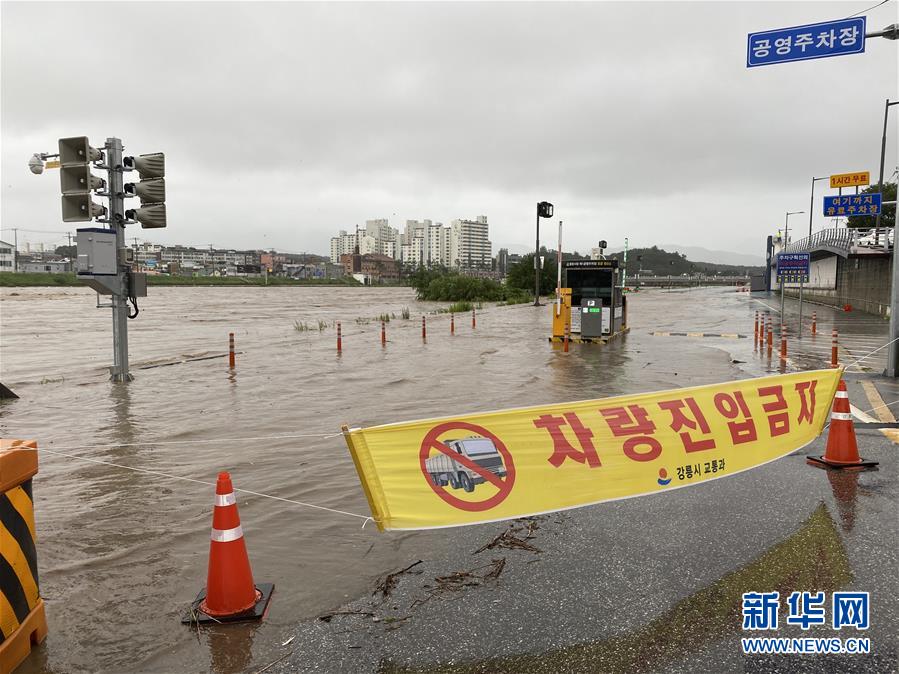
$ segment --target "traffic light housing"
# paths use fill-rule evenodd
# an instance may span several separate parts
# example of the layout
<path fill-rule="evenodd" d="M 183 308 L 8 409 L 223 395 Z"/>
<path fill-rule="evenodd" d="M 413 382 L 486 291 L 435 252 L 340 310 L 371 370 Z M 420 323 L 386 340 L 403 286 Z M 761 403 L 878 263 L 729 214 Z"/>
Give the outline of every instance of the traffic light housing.
<path fill-rule="evenodd" d="M 125 170 L 137 170 L 142 180 L 149 178 L 162 178 L 165 174 L 165 162 L 164 153 L 151 153 L 136 157 L 132 156 L 123 157 L 123 166 Z"/>
<path fill-rule="evenodd" d="M 133 171 L 137 171 L 141 179 L 138 183 L 125 183 L 124 190 L 126 195 L 139 197 L 141 204 L 140 208 L 125 210 L 126 218 L 139 222 L 144 229 L 155 228 L 163 228 L 167 227 L 165 199 L 165 158 L 163 153 L 152 153 L 143 155 L 123 157 L 123 169 Z"/>
<path fill-rule="evenodd" d="M 166 211 L 166 206 L 163 202 L 159 204 L 152 204 L 145 207 L 134 209 L 125 210 L 125 217 L 129 220 L 140 222 L 142 229 L 159 228 L 164 228 L 167 226 Z"/>
<path fill-rule="evenodd" d="M 75 137 L 59 139 L 58 144 L 60 164 L 64 166 L 70 164 L 86 164 L 90 162 L 99 160 L 101 157 L 101 151 L 90 146 L 88 137 L 81 137 Z"/>
<path fill-rule="evenodd" d="M 125 183 L 123 192 L 127 195 L 140 197 L 141 205 L 156 203 L 161 203 L 165 201 L 165 182 L 164 178 L 154 178 L 156 179 L 142 180 L 137 183 Z"/>
<path fill-rule="evenodd" d="M 99 149 L 91 147 L 87 137 L 82 136 L 58 139 L 60 170 L 60 186 L 62 194 L 61 201 L 63 222 L 91 221 L 95 217 L 104 215 L 107 211 L 106 207 L 92 201 L 92 190 L 104 188 L 106 181 L 90 173 L 90 162 L 97 161 L 103 157 Z"/>
<path fill-rule="evenodd" d="M 90 221 L 95 217 L 104 215 L 107 211 L 106 207 L 92 201 L 90 192 L 81 192 L 83 193 L 66 194 L 62 195 L 62 218 L 64 222 L 73 222 Z"/>
<path fill-rule="evenodd" d="M 60 174 L 61 190 L 63 194 L 71 194 L 88 192 L 95 189 L 101 189 L 105 187 L 106 181 L 99 177 L 92 175 L 88 164 L 77 164 L 75 165 L 64 166 L 60 168 Z"/>

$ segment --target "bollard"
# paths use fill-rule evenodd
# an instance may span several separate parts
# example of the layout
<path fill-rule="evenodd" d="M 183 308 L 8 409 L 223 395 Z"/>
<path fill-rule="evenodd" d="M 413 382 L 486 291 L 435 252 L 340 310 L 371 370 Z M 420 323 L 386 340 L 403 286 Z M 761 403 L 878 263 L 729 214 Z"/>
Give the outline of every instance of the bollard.
<path fill-rule="evenodd" d="M 426 342 L 426 318 L 423 314 L 422 317 L 422 340 Z"/>
<path fill-rule="evenodd" d="M 472 309 L 472 329 L 476 329 L 476 313 L 475 309 Z"/>
<path fill-rule="evenodd" d="M 383 319 L 381 322 L 381 342 L 382 346 L 386 346 L 386 323 Z"/>
<path fill-rule="evenodd" d="M 787 338 L 785 328 L 782 324 L 781 329 L 781 337 L 780 360 L 784 363 L 787 359 Z"/>
<path fill-rule="evenodd" d="M 234 332 L 229 333 L 229 368 L 234 370 L 235 366 L 235 347 Z"/>
<path fill-rule="evenodd" d="M 767 354 L 770 359 L 773 352 L 773 329 L 772 320 L 770 315 L 768 315 L 767 320 Z"/>
<path fill-rule="evenodd" d="M 342 351 L 342 337 L 341 324 L 338 320 L 337 325 L 337 352 L 339 355 Z"/>
<path fill-rule="evenodd" d="M 0 516 L 2 520 L 0 544 L 0 568 L 5 570 L 0 576 L 0 672 L 10 672 L 26 659 L 33 648 L 43 641 L 48 632 L 43 601 L 40 597 L 36 549 L 34 534 L 34 502 L 32 492 L 32 478 L 38 471 L 37 446 L 35 441 L 0 439 Z"/>
<path fill-rule="evenodd" d="M 451 335 L 454 335 L 455 331 L 454 319 L 454 315 L 455 314 L 451 313 L 451 318 L 450 329 Z"/>
<path fill-rule="evenodd" d="M 569 339 L 570 327 L 566 324 L 565 331 L 563 341 L 563 352 L 568 354 L 569 350 Z"/>
<path fill-rule="evenodd" d="M 816 335 L 817 331 L 816 324 L 816 312 L 813 312 L 812 318 L 811 329 L 811 333 L 812 335 Z"/>
<path fill-rule="evenodd" d="M 759 335 L 759 311 L 755 311 L 754 328 L 754 347 L 758 347 Z"/>
<path fill-rule="evenodd" d="M 831 361 L 831 367 L 835 368 L 838 367 L 838 331 L 834 328 L 832 331 L 832 338 Z"/>

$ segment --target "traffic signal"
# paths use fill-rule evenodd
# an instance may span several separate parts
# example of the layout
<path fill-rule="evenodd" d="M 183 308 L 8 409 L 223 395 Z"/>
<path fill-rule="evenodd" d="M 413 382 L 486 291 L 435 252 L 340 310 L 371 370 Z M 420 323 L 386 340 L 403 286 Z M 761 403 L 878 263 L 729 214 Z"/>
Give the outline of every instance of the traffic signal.
<path fill-rule="evenodd" d="M 123 169 L 131 171 L 137 171 L 141 179 L 138 183 L 126 183 L 123 188 L 126 195 L 140 198 L 141 208 L 125 210 L 125 215 L 127 219 L 139 222 L 143 228 L 165 228 L 167 224 L 165 200 L 165 159 L 163 153 L 153 153 L 136 157 L 130 156 L 123 158 Z"/>
<path fill-rule="evenodd" d="M 105 207 L 92 201 L 92 190 L 105 188 L 105 180 L 90 173 L 90 162 L 99 160 L 102 156 L 100 151 L 90 146 L 88 137 L 59 138 L 58 145 L 59 153 L 62 214 L 64 222 L 74 222 L 89 221 L 96 217 L 104 215 L 107 211 Z"/>
<path fill-rule="evenodd" d="M 159 204 L 153 204 L 136 209 L 130 209 L 125 211 L 125 217 L 129 220 L 140 222 L 142 228 L 146 229 L 151 228 L 165 228 L 167 224 L 166 215 L 166 206 L 163 202 Z"/>

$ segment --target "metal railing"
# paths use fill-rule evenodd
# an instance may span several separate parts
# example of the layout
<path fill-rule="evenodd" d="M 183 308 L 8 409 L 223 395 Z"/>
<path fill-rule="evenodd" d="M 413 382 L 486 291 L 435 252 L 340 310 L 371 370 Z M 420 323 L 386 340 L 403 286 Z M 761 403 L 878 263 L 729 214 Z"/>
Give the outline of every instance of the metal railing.
<path fill-rule="evenodd" d="M 809 252 L 821 248 L 840 251 L 847 255 L 855 248 L 883 248 L 884 241 L 889 239 L 891 249 L 893 245 L 893 233 L 891 228 L 886 228 L 863 230 L 843 228 L 821 230 L 808 237 L 792 242 L 785 247 L 782 252 L 792 253 Z"/>
<path fill-rule="evenodd" d="M 824 247 L 844 251 L 847 256 L 854 244 L 854 230 L 846 228 L 838 229 L 827 229 L 816 232 L 810 236 L 793 242 L 786 245 L 782 252 L 790 253 L 807 252 Z"/>

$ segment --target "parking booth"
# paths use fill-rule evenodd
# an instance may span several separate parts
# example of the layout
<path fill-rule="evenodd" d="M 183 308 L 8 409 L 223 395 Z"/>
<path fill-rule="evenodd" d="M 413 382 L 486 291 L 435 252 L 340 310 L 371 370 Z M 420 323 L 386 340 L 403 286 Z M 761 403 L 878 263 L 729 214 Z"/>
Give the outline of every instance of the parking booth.
<path fill-rule="evenodd" d="M 571 331 L 586 339 L 617 334 L 625 328 L 625 301 L 619 279 L 619 261 L 615 259 L 591 260 L 570 260 L 562 262 L 563 287 L 571 289 L 572 322 Z M 597 335 L 597 318 L 601 318 L 601 335 Z M 586 314 L 588 323 L 582 322 Z M 586 328 L 588 334 L 582 330 L 582 326 Z"/>

